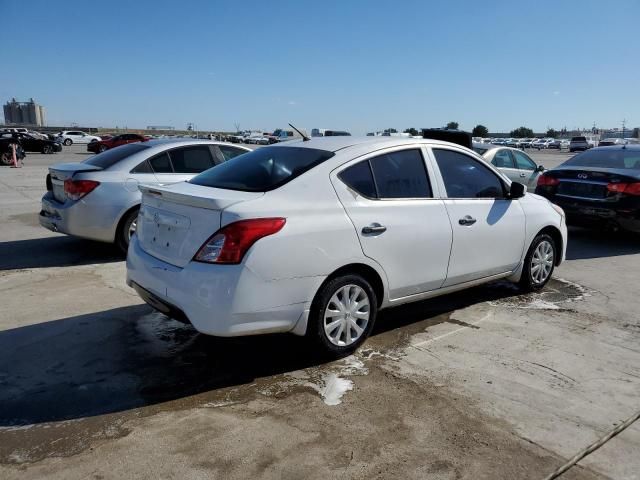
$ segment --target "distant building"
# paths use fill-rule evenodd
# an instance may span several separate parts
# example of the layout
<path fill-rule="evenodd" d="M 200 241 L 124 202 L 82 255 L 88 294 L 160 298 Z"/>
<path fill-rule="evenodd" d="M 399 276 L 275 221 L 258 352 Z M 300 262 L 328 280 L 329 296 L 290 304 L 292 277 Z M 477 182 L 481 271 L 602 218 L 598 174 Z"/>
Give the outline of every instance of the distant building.
<path fill-rule="evenodd" d="M 29 102 L 18 102 L 14 97 L 11 101 L 6 103 L 3 108 L 4 112 L 5 124 L 18 124 L 40 126 L 46 125 L 45 114 L 45 109 L 40 105 L 36 104 L 32 97 Z"/>
<path fill-rule="evenodd" d="M 175 127 L 171 126 L 147 126 L 147 130 L 175 130 Z"/>

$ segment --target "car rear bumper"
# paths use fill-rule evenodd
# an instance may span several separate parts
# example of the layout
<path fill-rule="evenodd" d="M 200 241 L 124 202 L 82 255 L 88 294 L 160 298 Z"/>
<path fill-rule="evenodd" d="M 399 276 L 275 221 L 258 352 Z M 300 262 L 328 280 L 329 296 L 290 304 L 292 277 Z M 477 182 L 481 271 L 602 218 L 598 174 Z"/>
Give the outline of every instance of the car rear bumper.
<path fill-rule="evenodd" d="M 602 228 L 607 227 L 618 227 L 629 231 L 640 232 L 640 205 L 636 208 L 618 208 L 615 206 L 608 206 L 601 203 L 584 201 L 582 202 L 572 201 L 556 196 L 551 201 L 565 210 L 567 225 Z"/>
<path fill-rule="evenodd" d="M 215 265 L 192 262 L 181 268 L 162 261 L 148 254 L 141 247 L 136 235 L 130 243 L 127 259 L 127 284 L 137 290 L 143 300 L 162 313 L 188 321 L 201 333 L 223 337 L 292 331 L 301 320 L 305 321 L 313 295 L 323 279 L 315 277 L 280 280 L 271 280 L 263 278 L 244 265 Z M 305 333 L 296 329 L 295 333 Z"/>
<path fill-rule="evenodd" d="M 105 211 L 99 206 L 94 206 L 83 201 L 62 204 L 56 200 L 51 192 L 46 192 L 41 201 L 41 210 L 39 214 L 39 221 L 40 225 L 52 231 L 94 240 L 106 242 L 113 242 L 115 237 L 113 223 L 105 220 Z"/>

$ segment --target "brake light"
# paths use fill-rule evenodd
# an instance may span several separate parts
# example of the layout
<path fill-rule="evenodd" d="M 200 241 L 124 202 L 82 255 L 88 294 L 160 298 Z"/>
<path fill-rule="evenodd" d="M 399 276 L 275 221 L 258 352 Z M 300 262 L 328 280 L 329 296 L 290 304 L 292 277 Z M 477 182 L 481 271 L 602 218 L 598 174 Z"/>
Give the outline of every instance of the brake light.
<path fill-rule="evenodd" d="M 555 186 L 559 184 L 560 180 L 556 178 L 546 174 L 543 174 L 538 177 L 537 185 L 540 186 Z"/>
<path fill-rule="evenodd" d="M 67 197 L 72 200 L 78 200 L 85 196 L 96 188 L 100 183 L 96 181 L 90 180 L 76 180 L 68 179 L 64 181 L 64 190 Z"/>
<path fill-rule="evenodd" d="M 287 221 L 283 218 L 262 218 L 258 219 L 242 220 L 229 224 L 222 228 L 209 238 L 202 246 L 194 257 L 194 261 L 219 264 L 237 264 L 241 262 L 245 254 L 252 245 L 261 238 L 274 234 L 281 230 Z"/>
<path fill-rule="evenodd" d="M 640 182 L 636 182 L 632 183 L 609 183 L 607 186 L 607 190 L 611 192 L 618 193 L 623 193 L 629 195 L 640 196 Z"/>

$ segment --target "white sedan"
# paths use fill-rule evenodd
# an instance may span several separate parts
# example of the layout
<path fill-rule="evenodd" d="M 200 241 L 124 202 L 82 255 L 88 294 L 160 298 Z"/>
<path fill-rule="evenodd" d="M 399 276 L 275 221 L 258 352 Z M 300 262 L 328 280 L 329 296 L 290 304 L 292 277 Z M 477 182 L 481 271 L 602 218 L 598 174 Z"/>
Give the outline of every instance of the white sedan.
<path fill-rule="evenodd" d="M 132 236 L 127 259 L 127 282 L 150 305 L 171 317 L 192 323 L 199 332 L 223 337 L 278 332 L 306 335 L 328 354 L 341 355 L 355 350 L 371 332 L 379 310 L 452 292 L 502 278 L 518 282 L 523 290 L 542 289 L 566 254 L 567 232 L 563 210 L 517 183 L 512 183 L 472 150 L 442 141 L 393 137 L 327 137 L 260 148 L 204 172 L 188 182 L 167 186 L 141 187 L 143 198 L 136 235 Z"/>

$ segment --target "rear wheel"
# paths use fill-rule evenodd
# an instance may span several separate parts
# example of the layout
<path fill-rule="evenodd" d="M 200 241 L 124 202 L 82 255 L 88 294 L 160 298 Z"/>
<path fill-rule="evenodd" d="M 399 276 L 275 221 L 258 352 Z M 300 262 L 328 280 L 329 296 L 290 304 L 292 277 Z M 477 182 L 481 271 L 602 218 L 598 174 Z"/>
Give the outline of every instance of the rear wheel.
<path fill-rule="evenodd" d="M 366 279 L 356 274 L 347 274 L 335 278 L 324 284 L 317 294 L 312 304 L 307 335 L 322 353 L 335 357 L 349 354 L 356 350 L 367 338 L 373 327 L 377 314 L 377 299 L 372 287 Z"/>
<path fill-rule="evenodd" d="M 543 233 L 536 236 L 531 245 L 524 260 L 522 275 L 520 281 L 520 286 L 524 289 L 529 291 L 542 289 L 550 279 L 554 270 L 556 258 L 556 246 L 552 237 Z"/>
<path fill-rule="evenodd" d="M 139 211 L 139 207 L 129 212 L 121 221 L 121 223 L 116 234 L 116 244 L 126 256 L 131 237 L 135 233 L 137 226 L 137 219 Z"/>
<path fill-rule="evenodd" d="M 71 139 L 68 138 L 64 140 L 63 143 L 65 146 L 69 146 L 73 143 Z"/>
<path fill-rule="evenodd" d="M 108 149 L 106 145 L 100 145 L 98 149 L 100 153 L 101 153 L 107 150 Z"/>

